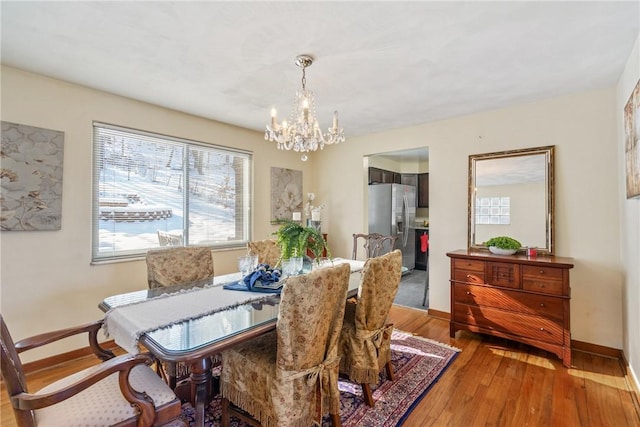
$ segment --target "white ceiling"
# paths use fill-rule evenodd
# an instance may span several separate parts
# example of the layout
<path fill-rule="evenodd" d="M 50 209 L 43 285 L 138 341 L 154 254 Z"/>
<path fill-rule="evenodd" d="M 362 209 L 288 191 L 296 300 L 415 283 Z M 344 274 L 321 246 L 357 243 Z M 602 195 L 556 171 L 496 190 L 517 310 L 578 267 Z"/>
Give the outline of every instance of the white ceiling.
<path fill-rule="evenodd" d="M 617 82 L 639 32 L 639 2 L 520 1 L 506 2 L 167 2 L 1 2 L 1 63 L 181 111 L 261 131 L 269 119 L 269 109 L 276 105 L 282 119 L 289 111 L 294 92 L 300 87 L 301 71 L 293 63 L 297 54 L 311 54 L 317 59 L 307 71 L 307 88 L 316 92 L 316 106 L 322 128 L 330 127 L 332 110 L 338 109 L 347 138 L 570 93 L 611 86 Z"/>

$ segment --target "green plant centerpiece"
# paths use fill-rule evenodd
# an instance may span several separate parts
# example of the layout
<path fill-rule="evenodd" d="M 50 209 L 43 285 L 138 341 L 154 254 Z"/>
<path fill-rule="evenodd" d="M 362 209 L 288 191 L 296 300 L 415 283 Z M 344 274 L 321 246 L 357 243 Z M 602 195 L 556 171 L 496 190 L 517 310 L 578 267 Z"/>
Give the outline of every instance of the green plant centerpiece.
<path fill-rule="evenodd" d="M 276 244 L 281 248 L 281 259 L 288 259 L 294 257 L 305 257 L 308 249 L 313 253 L 317 261 L 326 249 L 327 256 L 331 257 L 329 248 L 320 231 L 312 226 L 304 226 L 297 222 L 289 220 L 282 220 L 278 221 L 280 225 L 279 229 L 273 233 L 276 237 Z"/>
<path fill-rule="evenodd" d="M 484 243 L 489 249 L 492 253 L 496 254 L 505 255 L 511 255 L 517 252 L 521 247 L 521 243 L 515 239 L 507 236 L 497 236 L 499 237 L 494 237 L 488 240 Z"/>

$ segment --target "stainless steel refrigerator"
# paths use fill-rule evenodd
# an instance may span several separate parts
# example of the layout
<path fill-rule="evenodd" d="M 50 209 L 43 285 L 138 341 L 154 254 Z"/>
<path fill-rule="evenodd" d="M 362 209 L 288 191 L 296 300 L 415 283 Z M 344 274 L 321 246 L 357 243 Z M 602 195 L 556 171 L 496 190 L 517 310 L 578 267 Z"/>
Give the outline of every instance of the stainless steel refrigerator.
<path fill-rule="evenodd" d="M 368 186 L 368 210 L 369 224 L 368 229 L 369 233 L 379 233 L 385 235 L 393 235 L 398 237 L 393 248 L 401 250 L 403 255 L 403 270 L 413 270 L 415 266 L 415 215 L 416 211 L 415 200 L 415 186 L 396 184 L 376 184 Z"/>

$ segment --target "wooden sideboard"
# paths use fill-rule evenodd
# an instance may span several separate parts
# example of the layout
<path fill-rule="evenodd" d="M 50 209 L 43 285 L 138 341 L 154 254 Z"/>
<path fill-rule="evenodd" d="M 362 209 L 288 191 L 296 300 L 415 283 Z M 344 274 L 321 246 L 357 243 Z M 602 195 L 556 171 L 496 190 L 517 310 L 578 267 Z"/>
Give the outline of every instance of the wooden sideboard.
<path fill-rule="evenodd" d="M 524 255 L 501 256 L 479 251 L 459 250 L 447 253 L 451 262 L 451 311 L 450 334 L 453 338 L 457 330 L 466 330 L 505 338 L 524 343 L 554 353 L 562 360 L 565 367 L 571 367 L 570 300 L 569 270 L 573 267 L 573 259 L 551 256 L 528 257 Z"/>

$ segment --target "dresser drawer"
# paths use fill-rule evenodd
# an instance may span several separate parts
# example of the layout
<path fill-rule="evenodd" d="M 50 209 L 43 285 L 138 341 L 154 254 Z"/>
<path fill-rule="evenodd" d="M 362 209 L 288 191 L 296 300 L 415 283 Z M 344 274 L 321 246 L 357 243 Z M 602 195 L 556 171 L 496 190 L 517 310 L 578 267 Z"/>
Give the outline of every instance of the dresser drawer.
<path fill-rule="evenodd" d="M 484 272 L 484 268 L 485 264 L 484 261 L 477 260 L 459 259 L 453 259 L 453 263 L 454 269 L 466 270 L 480 272 Z"/>
<path fill-rule="evenodd" d="M 561 321 L 564 319 L 563 308 L 563 299 L 557 297 L 542 295 L 536 295 L 515 291 L 505 290 L 484 286 L 478 286 L 456 283 L 454 291 L 455 299 L 456 303 L 478 306 L 495 308 L 503 310 L 531 315 L 540 316 Z"/>
<path fill-rule="evenodd" d="M 485 277 L 486 282 L 491 285 L 496 286 L 512 288 L 520 288 L 520 265 L 512 263 L 488 262 L 487 265 L 487 277 Z"/>
<path fill-rule="evenodd" d="M 564 338 L 562 323 L 551 319 L 506 311 L 487 307 L 481 307 L 456 303 L 454 307 L 454 321 L 460 322 L 479 327 L 490 331 L 494 331 L 509 334 L 518 337 L 526 337 L 532 339 L 554 344 L 562 345 Z"/>
<path fill-rule="evenodd" d="M 532 278 L 543 278 L 547 280 L 555 280 L 562 281 L 563 277 L 563 270 L 559 268 L 550 267 L 542 266 L 537 266 L 524 265 L 522 268 L 522 273 L 523 277 Z"/>
<path fill-rule="evenodd" d="M 459 282 L 463 282 L 481 284 L 485 284 L 484 275 L 484 271 L 476 271 L 456 269 L 454 273 L 454 280 Z"/>

